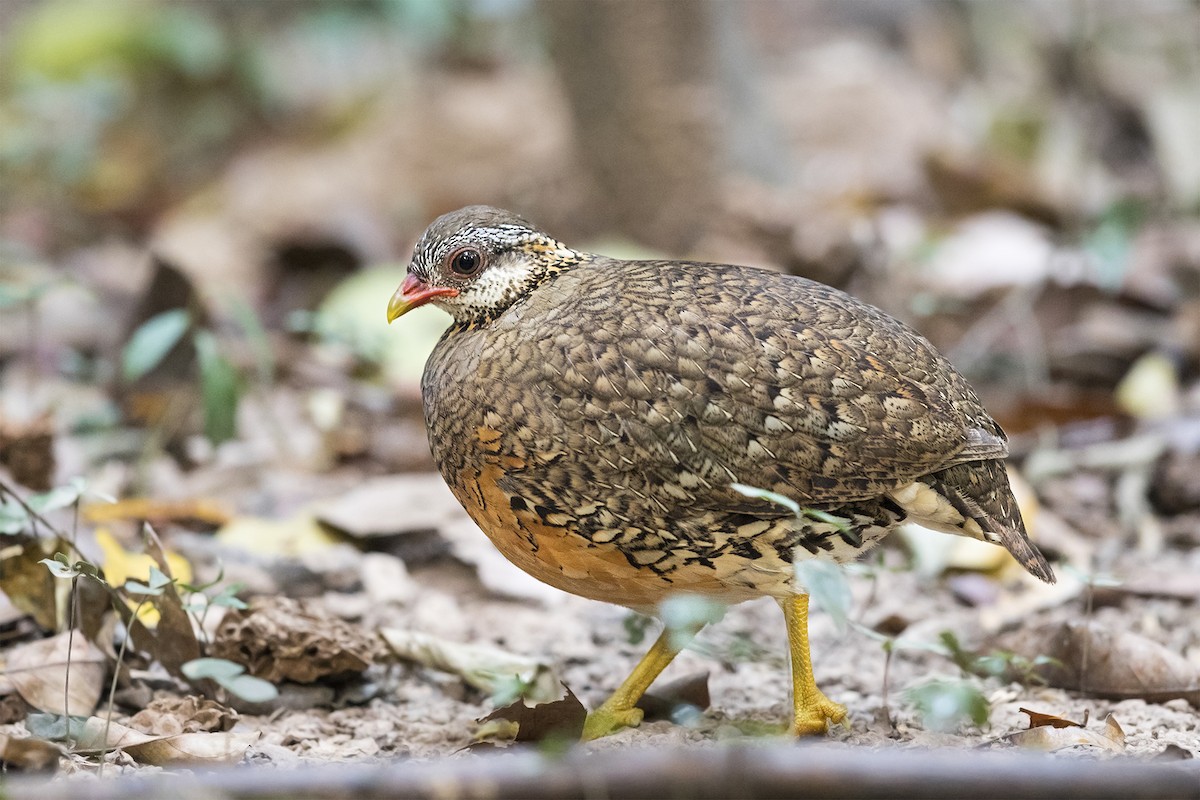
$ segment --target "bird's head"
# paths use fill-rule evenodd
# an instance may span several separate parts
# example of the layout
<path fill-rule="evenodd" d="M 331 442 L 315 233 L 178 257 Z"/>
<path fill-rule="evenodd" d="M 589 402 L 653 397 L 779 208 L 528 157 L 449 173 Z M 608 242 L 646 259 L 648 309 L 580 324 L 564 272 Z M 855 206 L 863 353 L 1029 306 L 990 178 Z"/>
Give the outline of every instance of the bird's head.
<path fill-rule="evenodd" d="M 485 206 L 471 206 L 441 216 L 430 225 L 416 244 L 406 278 L 388 303 L 387 315 L 390 322 L 416 307 L 432 302 L 450 313 L 460 326 L 485 325 L 545 280 L 583 260 L 584 255 L 567 248 L 513 213 Z"/>

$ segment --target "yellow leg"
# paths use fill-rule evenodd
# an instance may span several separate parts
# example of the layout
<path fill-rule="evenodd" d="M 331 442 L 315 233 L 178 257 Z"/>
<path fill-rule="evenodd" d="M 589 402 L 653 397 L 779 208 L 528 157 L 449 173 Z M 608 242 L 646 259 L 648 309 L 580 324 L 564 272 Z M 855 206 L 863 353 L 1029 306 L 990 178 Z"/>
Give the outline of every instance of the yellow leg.
<path fill-rule="evenodd" d="M 643 711 L 635 707 L 638 701 L 653 682 L 675 657 L 680 650 L 678 633 L 668 629 L 663 632 L 619 688 L 597 709 L 588 714 L 581 739 L 588 741 L 610 734 L 621 728 L 637 726 L 642 721 Z"/>
<path fill-rule="evenodd" d="M 811 663 L 808 633 L 808 614 L 809 598 L 807 594 L 798 594 L 779 601 L 784 613 L 788 633 L 793 682 L 793 696 L 794 712 L 792 733 L 798 736 L 821 734 L 827 731 L 827 721 L 838 723 L 845 719 L 847 712 L 845 707 L 830 700 L 820 691 L 816 685 Z"/>

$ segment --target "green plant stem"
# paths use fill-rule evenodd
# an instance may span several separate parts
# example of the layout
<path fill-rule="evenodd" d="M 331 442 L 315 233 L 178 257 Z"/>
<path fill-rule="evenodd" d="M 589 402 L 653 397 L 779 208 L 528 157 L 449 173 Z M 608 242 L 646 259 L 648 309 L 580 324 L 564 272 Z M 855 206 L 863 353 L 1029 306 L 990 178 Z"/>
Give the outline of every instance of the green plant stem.
<path fill-rule="evenodd" d="M 103 746 L 99 758 L 98 777 L 102 776 L 107 750 L 108 739 L 115 701 L 115 692 L 120 670 L 127 647 L 132 635 L 131 631 L 127 628 L 126 635 L 123 639 L 114 668 L 114 673 L 111 681 L 107 703 Z M 133 620 L 137 620 L 140 612 L 147 601 L 144 597 L 136 607 L 133 613 Z"/>
<path fill-rule="evenodd" d="M 66 658 L 66 666 L 64 678 L 64 710 L 63 714 L 65 727 L 66 741 L 71 742 L 69 723 L 70 719 L 69 706 L 69 682 L 71 670 L 71 659 L 73 651 L 73 639 L 75 631 L 75 611 L 77 600 L 77 586 L 79 577 L 77 573 L 72 579 L 68 602 L 68 650 Z"/>

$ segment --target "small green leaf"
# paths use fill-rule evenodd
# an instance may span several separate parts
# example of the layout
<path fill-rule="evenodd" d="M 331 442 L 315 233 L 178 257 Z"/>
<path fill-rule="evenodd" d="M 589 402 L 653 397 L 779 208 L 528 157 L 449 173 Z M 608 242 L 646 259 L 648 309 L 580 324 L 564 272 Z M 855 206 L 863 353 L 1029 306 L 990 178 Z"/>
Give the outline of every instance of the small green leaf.
<path fill-rule="evenodd" d="M 174 581 L 167 576 L 156 566 L 151 565 L 149 572 L 149 584 L 150 588 L 160 590 Z"/>
<path fill-rule="evenodd" d="M 987 722 L 990 714 L 990 707 L 986 698 L 974 683 L 965 681 L 933 680 L 906 691 L 907 698 L 915 705 L 927 727 L 939 731 L 952 731 L 969 722 L 981 727 Z"/>
<path fill-rule="evenodd" d="M 236 412 L 240 393 L 238 375 L 235 369 L 219 352 L 216 339 L 210 331 L 197 331 L 194 341 L 199 363 L 206 436 L 216 444 L 233 438 L 236 432 Z"/>
<path fill-rule="evenodd" d="M 0 534 L 13 534 L 22 531 L 29 523 L 28 513 L 18 503 L 12 502 L 0 503 Z"/>
<path fill-rule="evenodd" d="M 653 618 L 644 614 L 631 611 L 625 617 L 623 621 L 623 626 L 626 632 L 627 640 L 630 644 L 636 645 L 642 643 L 645 638 L 647 629 L 653 622 Z"/>
<path fill-rule="evenodd" d="M 852 530 L 850 519 L 842 517 L 817 509 L 805 508 L 801 510 L 799 515 L 820 522 L 834 526 L 838 530 L 844 532 Z"/>
<path fill-rule="evenodd" d="M 852 602 L 852 595 L 850 587 L 843 570 L 838 564 L 816 559 L 798 559 L 794 565 L 796 579 L 799 585 L 805 589 L 817 606 L 829 614 L 840 634 L 845 631 Z"/>
<path fill-rule="evenodd" d="M 731 488 L 743 495 L 751 498 L 765 500 L 785 508 L 798 518 L 805 517 L 820 522 L 832 525 L 840 531 L 850 530 L 850 520 L 819 509 L 803 508 L 793 500 L 776 492 L 740 483 L 731 483 Z"/>
<path fill-rule="evenodd" d="M 263 703 L 274 699 L 280 695 L 277 687 L 268 681 L 249 675 L 244 674 L 222 681 L 217 682 L 230 692 L 245 701 L 252 703 Z"/>
<path fill-rule="evenodd" d="M 730 487 L 742 495 L 752 498 L 765 500 L 784 507 L 798 517 L 802 514 L 801 508 L 796 502 L 785 496 L 768 490 L 739 483 L 732 483 Z"/>
<path fill-rule="evenodd" d="M 35 511 L 42 514 L 69 507 L 75 504 L 86 490 L 86 480 L 76 477 L 69 484 L 52 489 L 48 492 L 31 496 L 27 501 L 29 506 Z"/>
<path fill-rule="evenodd" d="M 249 702 L 266 702 L 278 696 L 278 689 L 268 681 L 245 674 L 245 668 L 241 665 L 225 659 L 213 658 L 198 658 L 181 665 L 182 673 L 191 680 L 211 679 L 233 694 Z"/>
<path fill-rule="evenodd" d="M 687 646 L 701 627 L 721 620 L 727 609 L 726 605 L 710 598 L 699 595 L 680 594 L 669 597 L 659 604 L 659 614 L 666 628 L 670 632 L 673 645 L 679 648 Z"/>
<path fill-rule="evenodd" d="M 135 580 L 131 579 L 127 579 L 123 587 L 125 591 L 133 594 L 153 596 L 158 596 L 162 594 L 162 587 L 155 588 Z"/>
<path fill-rule="evenodd" d="M 223 564 L 218 561 L 218 574 L 212 581 L 201 584 L 195 584 L 181 583 L 180 588 L 187 592 L 196 593 L 203 592 L 212 587 L 220 583 L 224 578 L 224 571 Z"/>
<path fill-rule="evenodd" d="M 236 596 L 236 593 L 242 589 L 241 584 L 232 584 L 224 589 L 209 600 L 210 605 L 241 610 L 247 609 L 248 605 Z"/>
<path fill-rule="evenodd" d="M 181 340 L 191 323 L 190 315 L 185 309 L 179 308 L 163 312 L 149 319 L 136 329 L 124 349 L 122 355 L 122 375 L 127 382 L 134 382 L 158 366 L 175 345 Z"/>
<path fill-rule="evenodd" d="M 245 673 L 245 666 L 226 659 L 205 657 L 192 660 L 181 665 L 181 670 L 185 676 L 191 680 L 211 679 L 221 682 Z"/>
<path fill-rule="evenodd" d="M 254 355 L 258 381 L 264 386 L 273 386 L 275 382 L 275 359 L 270 337 L 254 306 L 242 298 L 238 297 L 232 301 L 233 314 L 244 332 Z"/>
<path fill-rule="evenodd" d="M 45 564 L 50 572 L 57 578 L 72 579 L 78 576 L 79 572 L 70 565 L 62 563 L 58 560 L 46 559 L 41 559 L 38 563 Z"/>
<path fill-rule="evenodd" d="M 25 719 L 25 727 L 28 733 L 33 737 L 49 741 L 64 741 L 68 739 L 79 739 L 83 737 L 89 718 L 80 716 L 65 717 L 60 714 L 34 712 L 27 715 Z"/>

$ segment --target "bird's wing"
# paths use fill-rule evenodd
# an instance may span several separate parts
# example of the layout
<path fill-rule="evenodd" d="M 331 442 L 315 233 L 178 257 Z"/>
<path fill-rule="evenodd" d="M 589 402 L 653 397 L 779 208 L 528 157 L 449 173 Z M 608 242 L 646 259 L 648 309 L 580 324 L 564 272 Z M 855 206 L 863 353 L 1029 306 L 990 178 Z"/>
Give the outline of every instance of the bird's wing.
<path fill-rule="evenodd" d="M 731 488 L 732 483 L 750 484 L 816 507 L 875 497 L 923 475 L 960 463 L 1006 456 L 1005 437 L 965 381 L 923 337 L 873 307 L 823 285 L 762 272 L 706 265 L 659 267 L 648 265 L 623 274 L 617 305 L 626 312 L 617 325 L 596 326 L 569 340 L 567 375 L 551 376 L 551 392 L 566 399 L 561 413 L 578 418 L 573 428 L 592 431 L 570 443 L 578 458 L 604 458 L 629 475 L 650 478 L 642 485 L 672 501 L 696 507 L 764 514 L 779 512 L 767 502 L 748 498 Z M 579 302 L 602 302 L 593 296 Z"/>

